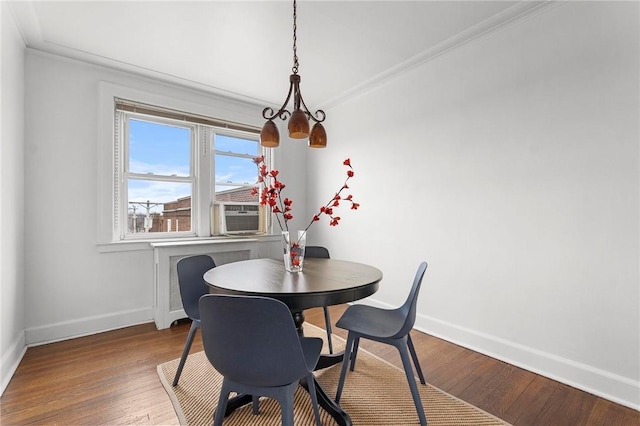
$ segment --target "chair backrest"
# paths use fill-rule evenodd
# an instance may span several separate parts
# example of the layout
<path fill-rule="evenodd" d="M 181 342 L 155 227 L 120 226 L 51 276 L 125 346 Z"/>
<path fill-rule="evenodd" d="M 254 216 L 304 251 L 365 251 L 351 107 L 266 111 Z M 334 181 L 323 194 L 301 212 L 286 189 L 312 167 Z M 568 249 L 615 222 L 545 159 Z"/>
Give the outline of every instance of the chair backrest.
<path fill-rule="evenodd" d="M 405 335 L 410 332 L 414 325 L 416 316 L 417 301 L 423 278 L 428 265 L 423 261 L 419 266 L 416 272 L 411 289 L 407 298 L 403 305 L 397 310 L 405 316 L 405 320 L 403 325 L 399 332 L 393 337 L 400 337 Z"/>
<path fill-rule="evenodd" d="M 273 387 L 292 383 L 309 374 L 315 366 L 307 366 L 298 335 L 290 310 L 283 302 L 270 298 L 255 296 L 244 296 L 209 294 L 200 298 L 201 327 L 204 350 L 213 367 L 225 377 L 238 383 L 254 386 Z"/>
<path fill-rule="evenodd" d="M 330 257 L 328 249 L 324 247 L 320 246 L 306 246 L 305 249 L 305 258 L 320 258 L 329 259 Z"/>
<path fill-rule="evenodd" d="M 198 304 L 200 296 L 209 293 L 209 288 L 203 277 L 204 273 L 216 266 L 212 258 L 207 255 L 196 255 L 180 259 L 177 264 L 177 273 L 182 303 L 185 311 L 189 318 L 193 320 L 200 320 Z"/>

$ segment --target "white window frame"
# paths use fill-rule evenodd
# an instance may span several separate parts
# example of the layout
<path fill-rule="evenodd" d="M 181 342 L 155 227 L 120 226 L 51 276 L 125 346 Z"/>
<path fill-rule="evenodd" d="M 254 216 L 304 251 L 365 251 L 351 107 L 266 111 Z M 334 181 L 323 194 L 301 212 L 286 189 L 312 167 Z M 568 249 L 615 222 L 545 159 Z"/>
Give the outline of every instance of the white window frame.
<path fill-rule="evenodd" d="M 214 151 L 212 152 L 211 159 L 212 163 L 211 166 L 212 170 L 215 170 L 215 156 L 219 155 L 240 158 L 253 158 L 249 155 L 241 154 L 232 152 L 220 151 L 216 149 L 215 140 L 217 135 L 233 137 L 255 141 L 259 143 L 259 134 L 254 134 L 238 131 L 218 128 L 214 128 L 213 138 L 211 142 Z M 256 187 L 257 182 L 252 183 L 236 182 L 221 182 L 215 181 L 211 191 L 212 200 L 215 200 L 215 185 L 227 186 L 225 185 L 249 188 Z M 267 150 L 260 146 L 260 151 L 259 155 L 263 155 L 268 156 Z M 256 180 L 258 175 L 256 165 Z"/>
<path fill-rule="evenodd" d="M 154 241 L 201 238 L 212 238 L 211 220 L 212 206 L 215 198 L 214 173 L 215 158 L 213 141 L 215 133 L 255 140 L 259 140 L 258 113 L 248 104 L 223 98 L 211 100 L 206 104 L 191 101 L 178 97 L 174 98 L 116 85 L 101 81 L 100 86 L 99 166 L 98 211 L 98 245 L 102 246 L 139 241 Z M 122 190 L 125 183 L 123 163 L 124 159 L 123 146 L 114 142 L 123 138 L 115 134 L 117 115 L 115 108 L 115 99 L 126 99 L 145 104 L 206 117 L 222 117 L 216 120 L 234 123 L 244 123 L 251 131 L 232 130 L 227 128 L 207 125 L 196 125 L 195 139 L 192 151 L 192 172 L 194 180 L 192 194 L 192 221 L 191 232 L 163 232 L 145 233 L 134 237 L 125 236 L 127 223 L 126 192 Z M 260 146 L 260 155 L 264 155 L 270 161 L 270 150 Z"/>
<path fill-rule="evenodd" d="M 189 123 L 181 123 L 176 120 L 129 112 L 116 112 L 116 127 L 123 130 L 116 132 L 113 142 L 120 145 L 116 152 L 120 153 L 115 160 L 118 165 L 114 170 L 114 174 L 121 170 L 117 179 L 114 204 L 116 208 L 115 214 L 117 218 L 114 233 L 118 233 L 118 240 L 154 239 L 188 237 L 194 237 L 198 235 L 196 216 L 197 210 L 193 207 L 198 205 L 199 201 L 198 191 L 199 179 L 198 173 L 201 156 L 197 155 L 197 148 L 207 143 L 203 130 L 200 126 Z M 129 206 L 128 183 L 130 178 L 135 179 L 163 182 L 173 182 L 186 183 L 191 186 L 191 231 L 176 231 L 145 233 L 128 233 L 128 210 Z M 129 119 L 138 120 L 190 129 L 190 172 L 188 176 L 173 176 L 151 175 L 132 172 L 128 170 L 129 158 L 129 147 L 128 140 L 129 130 L 128 125 Z M 170 225 L 175 226 L 172 220 Z"/>

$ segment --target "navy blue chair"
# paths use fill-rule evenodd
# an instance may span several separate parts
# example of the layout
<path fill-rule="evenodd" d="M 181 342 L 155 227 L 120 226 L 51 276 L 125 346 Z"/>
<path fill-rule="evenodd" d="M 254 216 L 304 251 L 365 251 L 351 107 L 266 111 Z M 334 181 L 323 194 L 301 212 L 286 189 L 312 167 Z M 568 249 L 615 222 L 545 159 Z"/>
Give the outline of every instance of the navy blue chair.
<path fill-rule="evenodd" d="M 205 353 L 211 364 L 224 377 L 214 418 L 214 426 L 221 426 L 226 412 L 228 399 L 231 392 L 252 396 L 254 414 L 258 414 L 257 396 L 274 398 L 281 404 L 282 426 L 293 426 L 294 410 L 294 394 L 301 380 L 305 380 L 312 402 L 316 425 L 321 426 L 313 372 L 319 359 L 323 343 L 321 338 L 299 337 L 289 308 L 281 301 L 265 297 L 209 294 L 202 297 L 199 302 L 201 318 L 202 335 Z"/>
<path fill-rule="evenodd" d="M 351 372 L 355 367 L 357 353 L 360 339 L 363 338 L 395 346 L 399 351 L 408 382 L 421 425 L 426 425 L 427 423 L 409 356 L 410 354 L 422 384 L 426 384 L 410 334 L 415 322 L 417 300 L 424 274 L 427 268 L 427 262 L 422 262 L 418 268 L 409 294 L 403 305 L 395 309 L 382 309 L 361 304 L 349 306 L 335 325 L 348 331 L 346 347 L 335 401 L 339 402 L 342 392 L 349 362 Z"/>
<path fill-rule="evenodd" d="M 209 288 L 203 277 L 204 273 L 216 266 L 212 258 L 207 255 L 197 255 L 180 259 L 177 264 L 177 273 L 182 304 L 186 314 L 192 322 L 183 351 L 176 374 L 173 381 L 173 386 L 177 386 L 180 377 L 195 336 L 196 331 L 200 328 L 201 323 L 198 303 L 201 296 L 209 292 Z"/>
<path fill-rule="evenodd" d="M 305 249 L 305 258 L 320 258 L 329 259 L 330 255 L 328 249 L 324 247 L 320 246 L 307 246 Z M 325 304 L 323 307 L 325 319 L 325 327 L 327 335 L 328 344 L 330 353 L 333 354 L 333 347 L 331 335 L 332 335 L 332 331 L 330 315 L 328 308 Z"/>

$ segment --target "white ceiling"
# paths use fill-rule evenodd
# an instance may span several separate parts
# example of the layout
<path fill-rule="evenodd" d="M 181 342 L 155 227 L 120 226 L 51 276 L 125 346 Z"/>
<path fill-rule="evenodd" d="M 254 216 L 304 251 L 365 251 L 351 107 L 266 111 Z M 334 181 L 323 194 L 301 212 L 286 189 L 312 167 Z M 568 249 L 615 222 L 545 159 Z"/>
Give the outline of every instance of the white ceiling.
<path fill-rule="evenodd" d="M 259 103 L 282 104 L 286 95 L 293 60 L 292 43 L 293 32 L 292 3 L 284 1 L 19 1 L 10 4 L 22 33 L 29 47 L 154 76 L 205 90 Z M 534 10 L 545 2 L 521 1 L 320 1 L 298 0 L 297 40 L 302 92 L 307 105 L 325 108 L 406 68 L 434 57 Z"/>

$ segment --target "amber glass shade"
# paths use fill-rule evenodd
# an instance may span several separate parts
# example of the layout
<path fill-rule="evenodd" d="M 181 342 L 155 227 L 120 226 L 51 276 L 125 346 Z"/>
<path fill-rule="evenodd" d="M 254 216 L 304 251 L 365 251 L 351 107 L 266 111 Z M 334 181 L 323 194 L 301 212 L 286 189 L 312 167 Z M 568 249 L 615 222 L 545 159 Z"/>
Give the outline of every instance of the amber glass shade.
<path fill-rule="evenodd" d="M 309 147 L 316 148 L 322 148 L 326 147 L 327 141 L 327 137 L 325 129 L 321 123 L 316 123 L 313 127 L 310 134 L 309 141 Z"/>
<path fill-rule="evenodd" d="M 289 120 L 288 125 L 289 137 L 296 139 L 304 139 L 309 137 L 309 122 L 306 115 L 302 110 L 298 108 L 292 114 Z"/>
<path fill-rule="evenodd" d="M 263 127 L 260 134 L 260 142 L 262 146 L 267 147 L 275 147 L 279 146 L 279 132 L 277 127 L 272 120 L 268 120 Z"/>

